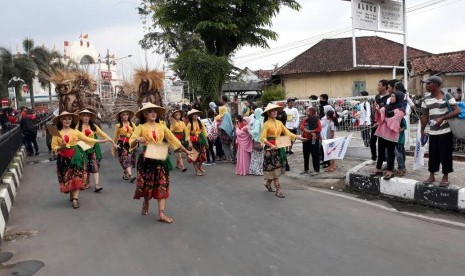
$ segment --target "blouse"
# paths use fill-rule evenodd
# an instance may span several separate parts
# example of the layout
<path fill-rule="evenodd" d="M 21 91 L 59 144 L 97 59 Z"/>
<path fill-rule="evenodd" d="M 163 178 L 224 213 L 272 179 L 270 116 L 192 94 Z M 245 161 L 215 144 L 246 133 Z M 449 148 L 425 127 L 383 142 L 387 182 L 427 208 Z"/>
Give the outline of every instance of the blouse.
<path fill-rule="evenodd" d="M 128 124 L 126 125 L 123 124 L 123 125 L 121 128 L 118 123 L 116 126 L 115 124 L 115 129 L 113 139 L 114 142 L 118 142 L 116 141 L 120 138 L 130 139 L 129 138 L 135 129 L 135 125 Z"/>
<path fill-rule="evenodd" d="M 90 125 L 88 128 L 84 128 L 84 126 L 82 126 L 82 130 L 81 133 L 88 137 L 95 137 L 94 134 L 96 134 L 100 137 L 104 138 L 105 139 L 110 139 L 111 141 L 111 138 L 96 125 L 94 125 L 96 129 L 96 131 L 92 131 L 90 127 Z M 89 142 L 85 141 L 89 146 L 93 147 L 95 144 L 95 142 Z M 77 126 L 76 129 L 77 131 Z"/>
<path fill-rule="evenodd" d="M 167 127 L 163 124 L 159 123 L 155 123 L 152 125 L 148 123 L 144 123 L 136 127 L 129 140 L 131 146 L 136 139 L 136 138 L 143 137 L 147 140 L 145 144 L 152 143 L 159 144 L 163 144 L 165 139 L 172 148 L 176 150 L 181 147 L 181 143 Z M 130 150 L 131 151 L 136 147 L 131 147 Z"/>
<path fill-rule="evenodd" d="M 263 145 L 268 139 L 266 138 L 275 138 L 280 136 L 283 134 L 290 137 L 293 142 L 297 136 L 291 132 L 286 128 L 282 122 L 273 118 L 269 118 L 266 122 L 263 123 L 263 128 L 260 137 L 260 141 Z"/>
<path fill-rule="evenodd" d="M 199 124 L 197 121 L 193 121 L 193 127 L 191 132 L 191 123 L 189 122 L 186 127 L 185 129 L 185 133 L 186 137 L 194 136 L 197 137 L 202 133 L 207 137 L 208 136 L 206 128 L 203 123 L 199 123 L 202 125 L 200 127 Z"/>
<path fill-rule="evenodd" d="M 78 141 L 81 140 L 87 143 L 88 144 L 95 144 L 98 140 L 89 137 L 85 135 L 79 131 L 74 129 L 70 129 L 66 131 L 62 130 L 59 131 L 61 137 L 53 136 L 52 139 L 51 146 L 54 151 L 57 152 L 61 146 L 63 139 L 66 143 L 66 147 L 69 148 L 73 146 L 76 146 Z"/>
<path fill-rule="evenodd" d="M 178 120 L 174 120 L 170 127 L 170 129 L 173 133 L 184 132 L 186 127 L 186 125 L 182 120 L 176 121 Z"/>

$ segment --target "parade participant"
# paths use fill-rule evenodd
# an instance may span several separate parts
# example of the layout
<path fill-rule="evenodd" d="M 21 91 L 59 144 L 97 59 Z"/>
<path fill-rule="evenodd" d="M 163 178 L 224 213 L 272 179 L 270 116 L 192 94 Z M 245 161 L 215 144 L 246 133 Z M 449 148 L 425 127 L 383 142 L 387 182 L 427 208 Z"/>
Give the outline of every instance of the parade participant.
<path fill-rule="evenodd" d="M 99 172 L 100 170 L 100 162 L 102 158 L 102 154 L 101 150 L 100 145 L 93 142 L 87 144 L 92 148 L 85 151 L 88 159 L 87 166 L 87 171 L 86 169 L 87 176 L 85 186 L 86 190 L 90 188 L 90 178 L 89 174 L 91 173 L 94 175 L 94 179 L 95 185 L 94 192 L 100 192 L 103 188 L 100 184 Z M 94 122 L 96 121 L 97 115 L 89 110 L 85 109 L 78 112 L 80 120 L 77 124 L 76 129 L 86 136 L 92 138 L 96 138 L 97 135 L 107 140 L 112 142 L 115 149 L 117 146 L 110 137 L 97 126 Z"/>
<path fill-rule="evenodd" d="M 208 148 L 207 135 L 207 131 L 205 125 L 200 121 L 198 117 L 201 111 L 193 109 L 187 113 L 187 118 L 190 120 L 185 129 L 185 136 L 188 141 L 189 149 L 193 148 L 199 153 L 197 159 L 195 160 L 188 159 L 188 162 L 192 162 L 194 167 L 196 176 L 200 176 L 204 175 L 206 171 L 202 166 L 205 161 L 207 160 L 206 155 L 206 148 Z"/>
<path fill-rule="evenodd" d="M 157 200 L 158 204 L 158 220 L 165 223 L 172 223 L 173 219 L 165 215 L 166 200 L 169 196 L 170 186 L 169 170 L 172 169 L 172 165 L 168 157 L 164 160 L 151 159 L 145 157 L 146 149 L 148 144 L 164 145 L 165 139 L 171 147 L 175 149 L 179 148 L 188 155 L 191 154 L 165 125 L 159 123 L 159 117 L 165 112 L 165 108 L 149 103 L 145 103 L 141 109 L 134 114 L 140 120 L 140 124 L 135 129 L 129 140 L 130 146 L 130 152 L 140 144 L 144 145 L 144 150 L 139 154 L 137 165 L 137 187 L 133 199 L 137 199 L 144 198 L 141 214 L 147 216 L 149 208 L 149 200 L 152 198 Z"/>
<path fill-rule="evenodd" d="M 255 119 L 252 126 L 251 133 L 253 141 L 253 149 L 251 155 L 251 159 L 250 163 L 249 174 L 258 175 L 263 176 L 263 157 L 264 151 L 260 141 L 260 137 L 263 126 L 263 122 L 264 118 L 262 115 L 264 110 L 260 108 L 256 108 L 254 113 Z"/>
<path fill-rule="evenodd" d="M 61 192 L 70 194 L 70 199 L 72 202 L 72 207 L 75 209 L 79 208 L 79 190 L 84 188 L 87 176 L 85 169 L 85 162 L 87 158 L 86 154 L 77 144 L 78 140 L 81 140 L 87 143 L 103 143 L 107 140 L 99 140 L 91 138 L 72 128 L 72 126 L 76 124 L 79 119 L 78 115 L 64 111 L 58 116 L 53 119 L 53 123 L 56 125 L 61 137 L 55 136 L 52 137 L 52 149 L 58 153 L 56 164 L 57 164 L 57 173 L 60 191 Z"/>
<path fill-rule="evenodd" d="M 261 134 L 260 141 L 265 145 L 265 149 L 263 167 L 266 189 L 270 192 L 274 192 L 277 197 L 281 198 L 285 197 L 281 190 L 279 179 L 280 175 L 284 173 L 284 169 L 283 154 L 285 157 L 285 149 L 276 147 L 276 138 L 282 135 L 290 136 L 291 141 L 292 140 L 298 139 L 304 141 L 307 140 L 299 135 L 292 134 L 284 125 L 281 121 L 277 120 L 278 110 L 282 110 L 282 107 L 270 103 L 266 107 L 263 114 L 265 116 L 265 120 Z M 273 182 L 276 189 L 276 191 L 272 191 L 271 182 Z"/>
<path fill-rule="evenodd" d="M 250 123 L 250 117 L 247 116 L 243 118 L 238 114 L 235 129 L 236 133 L 237 155 L 237 160 L 235 174 L 238 175 L 247 175 L 249 172 L 251 154 L 253 147 L 252 138 L 249 132 L 250 128 L 251 128 Z"/>
<path fill-rule="evenodd" d="M 178 140 L 184 145 L 182 146 L 187 146 L 185 132 L 186 125 L 182 119 L 184 114 L 184 111 L 180 110 L 175 110 L 171 115 L 173 119 L 171 125 L 170 124 L 170 129 Z M 179 149 L 175 151 L 175 152 L 177 156 L 176 168 L 182 170 L 180 171 L 184 172 L 188 169 L 186 168 L 185 168 L 182 156 L 182 153 L 180 149 Z"/>
<path fill-rule="evenodd" d="M 117 155 L 120 164 L 123 170 L 123 179 L 126 180 L 134 181 L 136 177 L 132 177 L 132 168 L 135 168 L 135 152 L 129 152 L 129 140 L 135 128 L 135 124 L 131 122 L 131 118 L 134 116 L 134 112 L 127 109 L 123 109 L 116 114 L 118 124 L 115 125 L 115 129 L 113 139 L 114 143 L 118 144 L 118 149 L 112 148 L 112 152 L 114 156 Z"/>

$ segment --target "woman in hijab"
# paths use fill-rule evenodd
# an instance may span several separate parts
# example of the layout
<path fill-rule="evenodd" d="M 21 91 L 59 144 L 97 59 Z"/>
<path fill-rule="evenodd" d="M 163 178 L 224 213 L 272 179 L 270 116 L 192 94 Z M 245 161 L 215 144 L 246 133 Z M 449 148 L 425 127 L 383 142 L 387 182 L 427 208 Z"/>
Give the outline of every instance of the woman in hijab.
<path fill-rule="evenodd" d="M 220 113 L 217 117 L 221 115 L 222 116 L 221 123 L 219 126 L 219 135 L 221 143 L 222 148 L 225 154 L 225 160 L 230 162 L 234 159 L 232 150 L 231 146 L 233 139 L 234 133 L 234 129 L 231 116 L 229 112 L 228 113 L 226 107 L 222 106 L 221 108 L 220 106 Z M 223 108 L 227 111 L 222 113 Z"/>
<path fill-rule="evenodd" d="M 378 125 L 375 135 L 379 137 L 378 148 L 378 156 L 376 168 L 370 175 L 372 176 L 383 175 L 382 165 L 385 153 L 387 151 L 387 169 L 384 174 L 384 180 L 390 180 L 394 175 L 393 170 L 394 168 L 395 148 L 399 139 L 400 127 L 401 121 L 405 114 L 405 110 L 406 102 L 404 93 L 400 91 L 396 91 L 390 95 L 390 101 L 388 105 L 376 111 L 375 116 L 375 120 Z"/>
<path fill-rule="evenodd" d="M 251 155 L 251 158 L 249 170 L 249 174 L 263 176 L 263 153 L 264 151 L 260 141 L 260 136 L 263 125 L 264 117 L 262 116 L 263 112 L 263 109 L 257 108 L 254 113 L 255 120 L 252 124 L 252 128 L 251 128 L 250 132 L 252 136 L 253 148 Z"/>
<path fill-rule="evenodd" d="M 236 170 L 235 173 L 237 175 L 247 175 L 249 172 L 250 161 L 252 149 L 252 138 L 249 132 L 251 127 L 250 124 L 250 118 L 249 116 L 242 118 L 238 115 L 238 121 L 237 121 L 235 130 L 236 132 L 237 156 Z"/>

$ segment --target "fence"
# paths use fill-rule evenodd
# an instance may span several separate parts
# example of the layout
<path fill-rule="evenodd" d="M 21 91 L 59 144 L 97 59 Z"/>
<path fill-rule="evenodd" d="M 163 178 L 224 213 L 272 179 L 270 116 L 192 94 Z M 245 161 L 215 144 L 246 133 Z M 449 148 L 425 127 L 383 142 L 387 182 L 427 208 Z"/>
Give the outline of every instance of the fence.
<path fill-rule="evenodd" d="M 2 175 L 8 167 L 11 161 L 19 148 L 21 147 L 23 138 L 20 130 L 19 126 L 16 125 L 9 131 L 0 136 L 0 150 L 1 154 L 0 161 L 0 175 Z"/>
<path fill-rule="evenodd" d="M 362 130 L 368 127 L 364 126 L 359 126 L 360 104 L 366 101 L 372 102 L 374 100 L 374 96 L 359 96 L 357 97 L 335 98 L 329 98 L 328 103 L 333 106 L 339 117 L 339 126 L 337 127 L 336 136 L 344 136 L 352 133 L 353 135 L 350 144 L 351 147 L 365 147 L 362 137 Z M 420 125 L 420 99 L 412 99 L 416 106 L 416 109 L 411 112 L 409 117 L 410 123 L 408 127 L 409 135 L 405 136 L 409 138 L 405 145 L 406 150 L 414 150 L 417 136 L 417 130 Z M 301 116 L 301 120 L 306 117 L 305 109 L 310 106 L 315 107 L 318 113 L 320 107 L 319 100 L 296 100 L 294 106 L 298 109 Z M 458 139 L 454 138 L 454 154 L 465 154 L 465 139 Z M 275 103 L 286 104 L 286 101 L 278 101 Z M 425 131 L 428 131 L 429 127 L 428 125 Z"/>

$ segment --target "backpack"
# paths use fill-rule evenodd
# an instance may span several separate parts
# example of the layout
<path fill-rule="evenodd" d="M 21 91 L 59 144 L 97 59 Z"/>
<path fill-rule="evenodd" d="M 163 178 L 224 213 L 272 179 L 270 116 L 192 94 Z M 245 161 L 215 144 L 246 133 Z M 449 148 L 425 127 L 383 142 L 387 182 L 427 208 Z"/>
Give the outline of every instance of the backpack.
<path fill-rule="evenodd" d="M 211 126 L 211 128 L 209 128 L 207 132 L 208 132 L 208 140 L 212 142 L 213 142 L 217 139 L 218 135 L 218 129 L 216 121 L 211 121 L 210 118 L 207 118 L 207 119 Z"/>

